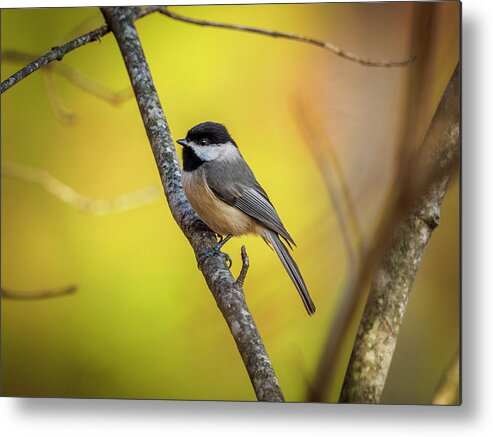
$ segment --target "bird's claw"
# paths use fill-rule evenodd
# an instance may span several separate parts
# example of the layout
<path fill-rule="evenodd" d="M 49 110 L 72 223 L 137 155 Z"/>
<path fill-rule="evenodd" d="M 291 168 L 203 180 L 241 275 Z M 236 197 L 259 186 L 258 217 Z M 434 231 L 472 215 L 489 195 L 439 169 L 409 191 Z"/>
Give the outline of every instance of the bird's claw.
<path fill-rule="evenodd" d="M 227 254 L 221 251 L 220 252 L 220 248 L 215 247 L 213 248 L 208 250 L 201 254 L 201 255 L 198 260 L 198 268 L 201 269 L 201 267 L 204 261 L 211 256 L 217 253 L 224 257 L 228 264 L 228 266 L 229 270 L 232 266 L 232 261 L 231 257 Z"/>
<path fill-rule="evenodd" d="M 231 269 L 232 265 L 232 259 L 228 254 L 223 252 L 219 252 L 225 259 L 227 261 L 228 265 L 228 269 Z"/>

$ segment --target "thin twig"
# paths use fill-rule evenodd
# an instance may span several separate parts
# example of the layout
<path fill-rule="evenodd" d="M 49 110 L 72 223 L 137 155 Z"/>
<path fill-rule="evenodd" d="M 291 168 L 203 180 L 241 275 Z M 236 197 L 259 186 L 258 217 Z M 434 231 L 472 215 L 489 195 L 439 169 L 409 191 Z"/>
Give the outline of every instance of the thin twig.
<path fill-rule="evenodd" d="M 81 74 L 77 71 L 63 64 L 56 64 L 57 66 L 56 72 L 66 78 L 69 82 L 86 92 L 105 101 L 114 106 L 118 106 L 134 97 L 131 87 L 118 91 L 114 91 L 91 79 Z"/>
<path fill-rule="evenodd" d="M 75 26 L 67 33 L 65 35 L 60 41 L 61 42 L 75 38 L 80 35 L 86 32 L 95 27 L 99 27 L 104 24 L 104 20 L 99 12 L 95 10 L 92 15 L 88 17 L 84 20 L 80 22 Z"/>
<path fill-rule="evenodd" d="M 0 88 L 0 93 L 3 93 L 22 80 L 39 69 L 56 60 L 60 61 L 68 53 L 88 43 L 98 40 L 108 32 L 107 26 L 104 26 L 87 33 L 63 45 L 59 46 L 53 47 L 51 51 L 32 62 L 17 72 L 1 83 Z"/>
<path fill-rule="evenodd" d="M 75 114 L 66 108 L 63 103 L 58 92 L 58 89 L 54 80 L 53 73 L 50 69 L 43 69 L 42 72 L 42 76 L 44 80 L 49 101 L 55 115 L 57 119 L 64 124 L 68 124 L 73 123 L 76 117 Z"/>
<path fill-rule="evenodd" d="M 172 215 L 191 245 L 197 258 L 216 244 L 215 234 L 201 223 L 185 197 L 181 181 L 181 171 L 174 145 L 167 122 L 160 103 L 134 22 L 134 16 L 131 8 L 123 7 L 110 7 L 101 9 L 106 20 L 115 36 L 124 60 L 135 94 Z M 235 281 L 222 256 L 219 254 L 208 257 L 201 265 L 201 271 L 232 334 L 247 370 L 258 400 L 279 402 L 284 400 L 278 381 L 262 340 L 247 306 L 243 290 Z"/>
<path fill-rule="evenodd" d="M 155 12 L 159 12 L 164 15 L 173 19 L 191 24 L 248 32 L 276 38 L 280 38 L 294 40 L 327 49 L 336 55 L 342 58 L 359 64 L 364 66 L 377 67 L 403 67 L 415 62 L 416 56 L 414 55 L 408 59 L 395 61 L 366 59 L 350 52 L 342 49 L 329 42 L 305 36 L 282 32 L 252 27 L 195 19 L 178 14 L 171 11 L 165 6 L 151 6 L 136 8 L 135 19 L 141 18 Z M 98 40 L 109 32 L 108 28 L 106 25 L 78 37 L 60 46 L 53 47 L 51 51 L 33 61 L 1 83 L 0 88 L 0 95 L 4 92 L 32 73 L 56 60 L 61 60 L 68 53 L 88 43 Z"/>
<path fill-rule="evenodd" d="M 77 286 L 73 285 L 69 285 L 61 288 L 48 289 L 32 291 L 8 290 L 2 287 L 0 291 L 2 298 L 6 299 L 17 300 L 32 300 L 52 298 L 59 297 L 65 295 L 73 294 L 77 290 Z"/>
<path fill-rule="evenodd" d="M 100 216 L 132 209 L 151 202 L 155 200 L 161 196 L 160 190 L 155 186 L 151 186 L 124 194 L 111 199 L 101 200 L 93 199 L 79 193 L 69 186 L 50 175 L 47 171 L 22 164 L 8 161 L 2 161 L 2 176 L 36 184 L 40 186 L 45 190 L 67 204 L 87 214 L 95 216 Z"/>
<path fill-rule="evenodd" d="M 432 399 L 432 404 L 437 405 L 452 405 L 460 403 L 460 355 L 457 353 L 447 367 L 444 372 L 436 389 Z"/>
<path fill-rule="evenodd" d="M 132 98 L 133 94 L 131 87 L 125 89 L 120 91 L 114 91 L 108 88 L 86 76 L 82 75 L 79 71 L 63 63 L 52 63 L 45 66 L 42 71 L 46 72 L 55 73 L 63 77 L 72 84 L 82 90 L 115 106 L 117 106 Z M 15 50 L 4 50 L 1 55 L 4 62 L 29 63 L 36 59 L 39 56 Z"/>
<path fill-rule="evenodd" d="M 181 15 L 171 11 L 165 6 L 158 9 L 160 13 L 176 20 L 196 25 L 213 27 L 246 32 L 253 33 L 276 38 L 280 38 L 293 40 L 317 46 L 328 50 L 340 57 L 364 66 L 377 67 L 402 67 L 411 64 L 416 59 L 416 55 L 404 60 L 374 60 L 363 58 L 351 52 L 344 50 L 329 42 L 301 35 L 240 25 L 197 19 Z"/>
<path fill-rule="evenodd" d="M 295 107 L 296 119 L 302 135 L 311 153 L 323 179 L 325 187 L 330 196 L 342 234 L 343 240 L 347 251 L 349 264 L 354 266 L 359 256 L 359 254 L 355 247 L 357 243 L 361 247 L 362 236 L 351 195 L 348 187 L 340 164 L 329 137 L 318 114 L 314 111 L 306 104 L 301 103 Z M 356 242 L 353 241 L 346 217 L 350 217 Z"/>
<path fill-rule="evenodd" d="M 16 84 L 39 69 L 56 60 L 61 61 L 65 55 L 76 49 L 85 45 L 91 42 L 98 41 L 110 31 L 106 25 L 84 34 L 60 46 L 53 47 L 51 51 L 33 61 L 12 75 L 0 84 L 0 94 L 2 94 Z M 136 15 L 135 14 L 136 19 L 141 18 L 149 14 L 157 11 L 160 7 L 151 6 L 146 8 L 138 8 Z"/>
<path fill-rule="evenodd" d="M 249 258 L 246 251 L 246 248 L 243 244 L 241 248 L 242 267 L 239 275 L 235 283 L 238 287 L 242 288 L 248 272 L 249 266 Z"/>
<path fill-rule="evenodd" d="M 353 286 L 358 273 L 361 260 L 364 256 L 364 244 L 359 222 L 349 189 L 342 168 L 320 116 L 313 110 L 311 105 L 301 104 L 297 106 L 296 118 L 307 145 L 312 153 L 318 166 L 333 205 L 348 255 L 346 279 L 341 294 L 342 300 L 337 311 L 335 319 L 331 322 L 314 379 L 307 384 L 307 400 L 314 402 L 320 402 L 324 400 L 324 396 L 337 364 L 335 359 L 342 347 L 346 331 L 353 319 L 353 315 L 357 307 L 358 299 Z M 347 217 L 348 217 L 354 234 L 352 239 Z"/>
<path fill-rule="evenodd" d="M 326 131 L 325 130 L 326 145 L 326 149 L 335 174 L 339 180 L 339 186 L 341 187 L 342 195 L 346 208 L 348 220 L 351 224 L 352 230 L 355 236 L 355 245 L 357 248 L 358 258 L 362 258 L 366 249 L 366 245 L 358 216 L 352 194 L 351 193 L 339 159 L 331 142 Z"/>

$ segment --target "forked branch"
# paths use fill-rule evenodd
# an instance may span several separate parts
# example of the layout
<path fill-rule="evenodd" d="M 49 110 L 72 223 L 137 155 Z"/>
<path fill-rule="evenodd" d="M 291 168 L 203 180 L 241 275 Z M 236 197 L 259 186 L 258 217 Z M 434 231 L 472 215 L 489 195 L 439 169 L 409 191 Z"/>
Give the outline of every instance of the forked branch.
<path fill-rule="evenodd" d="M 62 45 L 53 47 L 51 51 L 31 62 L 1 83 L 0 88 L 0 94 L 2 94 L 13 86 L 39 69 L 54 61 L 61 61 L 66 54 L 91 42 L 98 41 L 109 32 L 109 28 L 105 25 L 84 34 Z M 138 8 L 136 19 L 143 17 L 155 11 L 160 7 L 149 7 L 147 8 Z"/>
<path fill-rule="evenodd" d="M 73 85 L 90 94 L 105 101 L 111 105 L 118 106 L 132 98 L 133 94 L 130 87 L 120 91 L 115 91 L 85 76 L 75 69 L 63 63 L 50 63 L 42 70 L 58 74 L 63 77 Z M 37 58 L 35 55 L 15 50 L 2 50 L 2 60 L 5 62 L 13 62 L 23 64 L 27 62 L 31 62 Z"/>

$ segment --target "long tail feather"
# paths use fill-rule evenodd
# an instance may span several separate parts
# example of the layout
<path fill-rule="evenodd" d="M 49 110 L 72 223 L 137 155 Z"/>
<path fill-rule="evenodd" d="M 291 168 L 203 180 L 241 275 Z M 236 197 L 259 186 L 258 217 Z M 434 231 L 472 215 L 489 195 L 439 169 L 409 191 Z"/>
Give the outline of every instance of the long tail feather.
<path fill-rule="evenodd" d="M 287 272 L 299 293 L 305 307 L 309 315 L 314 315 L 316 308 L 309 294 L 308 290 L 296 263 L 291 256 L 286 247 L 275 232 L 269 230 L 265 230 L 264 238 L 273 248 L 277 254 Z"/>

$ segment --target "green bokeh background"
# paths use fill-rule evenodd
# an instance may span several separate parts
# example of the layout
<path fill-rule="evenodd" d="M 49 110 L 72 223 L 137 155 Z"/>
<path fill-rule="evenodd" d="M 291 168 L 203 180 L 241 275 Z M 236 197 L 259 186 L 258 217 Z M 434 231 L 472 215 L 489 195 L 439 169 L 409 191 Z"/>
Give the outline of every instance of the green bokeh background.
<path fill-rule="evenodd" d="M 227 125 L 299 246 L 293 252 L 317 305 L 317 314 L 309 319 L 282 265 L 260 239 L 245 236 L 228 243 L 227 252 L 234 258 L 233 273 L 238 274 L 241 243 L 246 245 L 252 262 L 244 291 L 288 401 L 305 401 L 308 384 L 312 380 L 330 324 L 341 301 L 347 266 L 346 251 L 333 207 L 317 165 L 302 137 L 293 109 L 300 98 L 308 101 L 323 116 L 355 202 L 365 238 L 371 239 L 386 195 L 392 186 L 390 157 L 397 144 L 405 74 L 404 69 L 368 69 L 313 46 L 244 33 L 189 25 L 154 14 L 138 21 L 137 27 L 174 138 L 182 138 L 190 127 L 205 120 L 219 121 Z M 78 284 L 75 295 L 36 301 L 2 300 L 1 377 L 3 396 L 33 396 L 237 400 L 255 400 L 254 392 L 230 334 L 198 269 L 192 250 L 172 218 L 164 197 L 131 210 L 95 217 L 82 213 L 31 183 L 2 176 L 1 259 L 2 287 L 15 290 L 36 290 Z M 114 107 L 74 86 L 62 77 L 54 78 L 63 105 L 77 115 L 73 124 L 63 124 L 53 112 L 40 71 L 2 95 L 2 162 L 16 162 L 45 170 L 82 194 L 95 199 L 109 199 L 150 185 L 161 186 L 135 100 Z M 459 187 L 454 179 L 444 200 L 441 225 L 434 234 L 417 277 L 382 401 L 390 403 L 428 403 L 443 370 L 459 346 Z M 174 11 L 199 18 L 236 23 L 308 35 L 329 41 L 365 57 L 381 59 L 406 58 L 411 51 L 413 4 L 370 4 L 282 5 L 178 7 Z M 41 54 L 73 37 L 73 30 L 88 31 L 103 21 L 97 8 L 2 10 L 2 49 Z M 434 58 L 418 129 L 424 131 L 458 58 L 458 3 L 439 4 L 434 37 Z M 115 91 L 129 87 L 128 77 L 112 34 L 67 55 L 62 62 Z M 357 324 L 353 325 L 344 353 L 338 357 L 338 376 L 327 400 L 336 402 Z M 2 62 L 2 81 L 23 65 Z"/>

